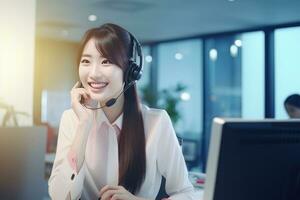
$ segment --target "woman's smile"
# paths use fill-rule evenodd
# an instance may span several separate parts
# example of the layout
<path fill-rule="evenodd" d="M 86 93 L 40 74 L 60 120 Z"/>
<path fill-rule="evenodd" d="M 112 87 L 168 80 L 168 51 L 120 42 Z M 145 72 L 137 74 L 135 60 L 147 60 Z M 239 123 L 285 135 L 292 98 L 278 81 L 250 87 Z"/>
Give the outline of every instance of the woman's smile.
<path fill-rule="evenodd" d="M 92 92 L 101 92 L 108 84 L 108 82 L 88 82 L 89 87 Z"/>

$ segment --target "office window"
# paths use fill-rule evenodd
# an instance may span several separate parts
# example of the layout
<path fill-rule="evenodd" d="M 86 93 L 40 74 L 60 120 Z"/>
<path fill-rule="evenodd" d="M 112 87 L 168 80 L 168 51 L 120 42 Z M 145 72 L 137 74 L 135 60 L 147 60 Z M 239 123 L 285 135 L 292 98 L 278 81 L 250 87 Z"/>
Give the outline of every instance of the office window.
<path fill-rule="evenodd" d="M 150 71 L 152 59 L 152 57 L 150 53 L 150 47 L 148 46 L 144 46 L 146 47 L 142 47 L 144 59 L 144 61 L 143 74 L 141 78 L 138 82 L 138 88 L 140 88 L 144 86 L 149 84 L 150 82 Z"/>
<path fill-rule="evenodd" d="M 264 79 L 265 81 L 264 56 L 264 34 L 261 30 L 257 32 L 253 32 L 241 34 L 241 41 L 242 45 L 241 50 L 241 58 L 242 70 L 241 74 L 242 76 L 241 80 L 242 85 L 241 87 L 242 97 L 241 117 L 249 119 L 251 118 L 256 119 L 260 119 L 264 118 L 264 112 L 265 108 L 264 104 L 265 94 L 265 86 Z"/>
<path fill-rule="evenodd" d="M 205 98 L 204 106 L 205 120 L 204 125 L 205 137 L 203 151 L 204 166 L 205 166 L 210 138 L 211 125 L 213 117 L 263 118 L 264 116 L 264 35 L 261 31 L 241 34 L 222 36 L 205 40 Z"/>
<path fill-rule="evenodd" d="M 202 130 L 202 56 L 202 41 L 199 39 L 192 39 L 178 42 L 164 43 L 158 45 L 158 74 L 157 83 L 159 92 L 165 90 L 176 99 L 179 113 L 181 117 L 176 124 L 173 119 L 173 124 L 178 135 L 195 140 L 200 141 Z M 167 103 L 162 98 L 158 104 L 161 102 Z M 169 113 L 174 120 L 174 113 Z M 180 92 L 175 93 L 176 87 Z M 171 100 L 168 105 L 172 105 Z"/>
<path fill-rule="evenodd" d="M 285 28 L 276 30 L 274 38 L 275 42 L 275 117 L 280 119 L 285 118 L 289 118 L 285 111 L 283 104 L 286 97 L 291 94 L 296 93 L 300 94 L 300 59 L 299 55 L 300 49 L 300 27 L 295 27 L 291 28 Z"/>
<path fill-rule="evenodd" d="M 150 51 L 150 47 L 148 46 L 143 46 L 142 49 L 143 50 L 144 62 L 143 73 L 141 79 L 137 82 L 137 86 L 138 92 L 141 98 L 142 100 L 143 98 L 143 94 L 142 89 L 145 87 L 150 87 L 150 77 L 151 69 L 152 57 Z"/>

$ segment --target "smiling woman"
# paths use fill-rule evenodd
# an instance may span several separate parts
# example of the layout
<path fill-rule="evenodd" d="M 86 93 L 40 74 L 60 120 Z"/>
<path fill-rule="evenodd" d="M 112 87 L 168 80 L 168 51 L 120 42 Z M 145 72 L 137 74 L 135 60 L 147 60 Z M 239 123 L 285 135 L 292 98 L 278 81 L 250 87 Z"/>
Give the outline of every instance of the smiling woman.
<path fill-rule="evenodd" d="M 172 200 L 195 199 L 194 189 L 189 180 L 186 165 L 169 116 L 164 110 L 152 109 L 140 104 L 135 83 L 141 77 L 143 62 L 142 48 L 136 38 L 126 30 L 115 24 L 105 24 L 100 27 L 88 30 L 83 38 L 79 51 L 78 62 L 78 69 L 81 86 L 78 81 L 71 91 L 71 99 L 72 109 L 65 111 L 62 116 L 60 125 L 56 157 L 49 182 L 49 193 L 52 199 L 64 199 L 68 197 L 72 199 L 96 199 L 100 197 L 104 200 L 112 199 L 129 200 L 155 199 L 159 191 L 162 176 L 166 177 L 166 190 Z M 136 64 L 137 56 L 140 62 Z M 113 103 L 108 104 L 112 99 L 114 99 Z M 96 108 L 100 104 L 102 109 Z"/>

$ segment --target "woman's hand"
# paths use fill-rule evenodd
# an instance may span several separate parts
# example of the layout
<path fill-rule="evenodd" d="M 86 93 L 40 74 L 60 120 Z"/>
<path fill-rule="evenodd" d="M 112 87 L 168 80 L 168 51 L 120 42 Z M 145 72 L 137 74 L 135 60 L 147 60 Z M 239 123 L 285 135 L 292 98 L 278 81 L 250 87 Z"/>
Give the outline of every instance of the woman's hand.
<path fill-rule="evenodd" d="M 129 192 L 122 186 L 113 186 L 107 185 L 101 189 L 99 195 L 101 198 L 101 200 L 144 200 L 140 198 L 135 196 Z"/>
<path fill-rule="evenodd" d="M 89 93 L 88 92 L 85 88 L 81 87 L 80 88 L 81 84 L 80 82 L 77 82 L 72 89 L 70 93 L 71 93 L 71 104 L 72 108 L 80 121 L 87 121 L 91 122 L 93 118 L 93 110 L 88 109 L 83 106 L 80 101 L 83 96 L 84 103 L 87 104 L 92 104 L 93 102 L 93 101 L 90 97 Z"/>

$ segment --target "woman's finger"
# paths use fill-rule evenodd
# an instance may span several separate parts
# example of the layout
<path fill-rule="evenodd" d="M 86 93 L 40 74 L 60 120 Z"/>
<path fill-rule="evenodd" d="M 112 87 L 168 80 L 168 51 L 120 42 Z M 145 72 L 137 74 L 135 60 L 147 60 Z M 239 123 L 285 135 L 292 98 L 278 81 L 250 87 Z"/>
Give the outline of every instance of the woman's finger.
<path fill-rule="evenodd" d="M 84 88 L 77 88 L 72 92 L 76 92 L 74 93 L 79 92 L 82 94 L 84 93 L 88 96 L 90 96 L 89 92 Z"/>
<path fill-rule="evenodd" d="M 78 88 L 80 86 L 80 82 L 78 80 L 73 87 L 72 89 Z"/>
<path fill-rule="evenodd" d="M 87 92 L 83 91 L 79 91 L 79 94 L 83 96 L 84 96 L 85 99 L 88 99 L 89 98 L 89 94 Z"/>
<path fill-rule="evenodd" d="M 114 194 L 111 198 L 110 200 L 126 200 L 129 198 L 126 198 L 126 194 Z"/>
<path fill-rule="evenodd" d="M 90 96 L 88 92 L 83 88 L 78 88 L 73 90 L 72 89 L 71 95 L 77 98 L 79 97 L 77 96 L 81 96 L 84 95 L 84 96 L 87 100 Z"/>
<path fill-rule="evenodd" d="M 100 191 L 99 196 L 101 197 L 106 191 L 111 190 L 118 190 L 119 188 L 120 187 L 116 186 L 107 185 L 103 187 Z"/>
<path fill-rule="evenodd" d="M 84 91 L 77 91 L 73 93 L 72 98 L 75 100 L 81 100 L 81 96 L 82 97 L 85 99 L 89 99 L 89 97 L 88 93 L 87 93 Z"/>
<path fill-rule="evenodd" d="M 101 200 L 111 200 L 111 197 L 117 194 L 122 194 L 122 192 L 117 189 L 110 189 L 106 191 L 100 196 L 101 198 Z"/>

